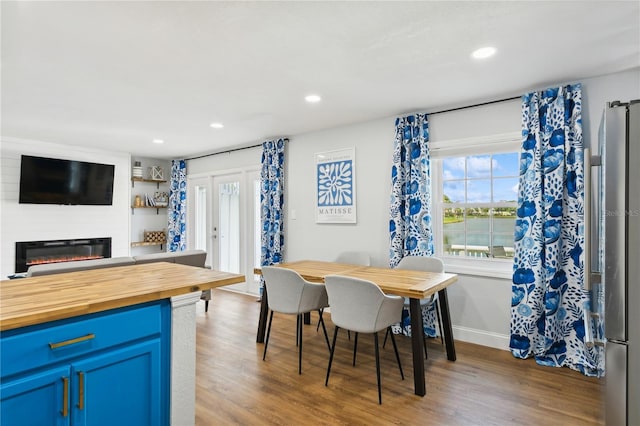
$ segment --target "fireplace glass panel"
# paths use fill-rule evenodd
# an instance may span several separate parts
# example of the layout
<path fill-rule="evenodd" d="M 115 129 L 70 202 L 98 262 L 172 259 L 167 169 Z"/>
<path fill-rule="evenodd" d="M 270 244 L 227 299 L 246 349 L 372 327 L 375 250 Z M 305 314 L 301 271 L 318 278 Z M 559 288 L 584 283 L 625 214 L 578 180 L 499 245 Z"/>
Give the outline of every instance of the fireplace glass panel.
<path fill-rule="evenodd" d="M 106 258 L 111 257 L 111 238 L 94 238 L 90 239 L 61 240 L 45 241 L 16 242 L 16 273 L 26 272 L 30 266 L 34 265 Z"/>

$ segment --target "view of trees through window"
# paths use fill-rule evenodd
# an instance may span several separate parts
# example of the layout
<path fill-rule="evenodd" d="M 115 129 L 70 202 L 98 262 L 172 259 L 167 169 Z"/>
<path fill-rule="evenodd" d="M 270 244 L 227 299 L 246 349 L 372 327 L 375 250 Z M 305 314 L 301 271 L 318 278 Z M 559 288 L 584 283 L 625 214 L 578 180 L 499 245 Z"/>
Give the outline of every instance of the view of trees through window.
<path fill-rule="evenodd" d="M 461 157 L 447 157 L 442 160 L 442 179 L 443 249 L 445 254 L 457 256 L 507 258 L 513 257 L 513 237 L 516 214 L 519 167 L 518 152 L 480 155 Z"/>

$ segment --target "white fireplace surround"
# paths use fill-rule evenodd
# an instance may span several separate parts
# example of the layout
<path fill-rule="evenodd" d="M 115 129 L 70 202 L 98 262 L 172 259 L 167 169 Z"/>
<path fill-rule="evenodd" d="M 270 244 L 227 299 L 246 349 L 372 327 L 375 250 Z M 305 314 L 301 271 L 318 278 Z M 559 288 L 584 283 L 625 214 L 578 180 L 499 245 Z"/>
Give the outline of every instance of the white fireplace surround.
<path fill-rule="evenodd" d="M 71 150 L 69 146 L 52 143 L 3 137 L 0 152 L 1 211 L 1 224 L 2 236 L 0 246 L 0 277 L 4 279 L 15 273 L 15 243 L 19 241 L 70 239 L 80 239 L 89 236 L 103 237 L 109 235 L 112 239 L 112 257 L 128 256 L 130 252 L 129 244 L 130 234 L 130 177 L 131 159 L 128 153 L 106 151 L 77 147 Z M 79 206 L 22 204 L 18 203 L 21 155 L 30 155 L 111 164 L 115 164 L 113 204 L 109 206 Z"/>

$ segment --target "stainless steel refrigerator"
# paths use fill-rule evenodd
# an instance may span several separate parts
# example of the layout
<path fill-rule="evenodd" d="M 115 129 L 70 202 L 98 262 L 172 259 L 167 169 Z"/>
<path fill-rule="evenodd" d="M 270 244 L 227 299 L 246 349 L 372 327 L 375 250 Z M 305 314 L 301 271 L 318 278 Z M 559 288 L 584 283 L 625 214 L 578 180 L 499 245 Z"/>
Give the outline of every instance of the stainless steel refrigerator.
<path fill-rule="evenodd" d="M 607 104 L 600 129 L 599 154 L 590 158 L 597 167 L 592 169 L 594 185 L 592 208 L 591 265 L 594 299 L 603 302 L 594 316 L 604 315 L 604 338 L 602 342 L 605 348 L 605 418 L 607 426 L 640 426 L 640 99 L 626 103 L 614 101 Z"/>

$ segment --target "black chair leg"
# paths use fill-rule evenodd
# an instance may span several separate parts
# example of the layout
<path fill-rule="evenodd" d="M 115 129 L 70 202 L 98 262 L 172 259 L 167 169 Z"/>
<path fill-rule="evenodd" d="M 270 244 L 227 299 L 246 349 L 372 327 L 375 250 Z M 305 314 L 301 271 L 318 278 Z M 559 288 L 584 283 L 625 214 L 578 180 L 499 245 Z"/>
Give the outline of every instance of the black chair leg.
<path fill-rule="evenodd" d="M 303 333 L 303 314 L 299 314 L 301 315 L 298 315 L 298 331 L 297 331 L 299 347 L 299 374 L 301 374 L 302 358 Z"/>
<path fill-rule="evenodd" d="M 299 335 L 301 316 L 299 315 L 297 315 L 296 332 L 296 346 L 298 346 L 299 342 Z"/>
<path fill-rule="evenodd" d="M 322 324 L 322 326 L 325 338 L 329 351 L 331 350 L 331 346 L 329 340 L 325 324 L 323 318 L 322 313 L 323 315 L 323 309 L 319 310 L 319 323 L 318 325 Z"/>
<path fill-rule="evenodd" d="M 208 312 L 209 300 L 205 300 L 205 312 Z"/>
<path fill-rule="evenodd" d="M 400 372 L 402 380 L 404 380 L 404 376 L 399 355 L 399 354 L 396 343 L 395 338 L 392 331 L 390 326 L 387 330 L 387 334 L 391 334 L 391 339 L 393 346 L 398 365 Z"/>
<path fill-rule="evenodd" d="M 266 356 L 269 339 L 273 316 L 273 311 L 271 311 L 270 314 L 269 320 L 266 337 L 265 339 L 265 343 L 263 355 L 263 361 L 265 360 Z"/>
<path fill-rule="evenodd" d="M 386 346 L 386 342 L 390 332 L 391 334 L 392 332 L 390 327 L 386 329 L 385 336 L 384 338 L 382 347 L 385 348 Z"/>
<path fill-rule="evenodd" d="M 357 342 L 358 344 L 358 334 L 356 331 L 354 341 L 353 361 L 353 366 L 357 365 L 356 364 Z"/>
<path fill-rule="evenodd" d="M 325 383 L 325 386 L 328 386 L 329 377 L 335 349 L 336 343 L 339 327 L 335 325 L 334 337 L 333 335 L 333 340 L 330 352 L 330 356 L 327 371 Z"/>
<path fill-rule="evenodd" d="M 376 332 L 375 331 L 374 336 L 375 355 L 376 363 L 376 370 L 377 380 L 378 390 L 379 404 L 383 403 L 382 402 L 381 393 L 381 386 L 380 365 L 379 355 L 378 338 L 378 333 Z"/>
<path fill-rule="evenodd" d="M 322 316 L 324 307 L 319 310 L 319 320 L 317 325 L 316 332 L 320 331 L 319 330 L 320 324 L 321 321 L 322 323 Z"/>

